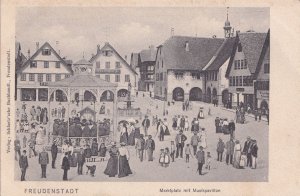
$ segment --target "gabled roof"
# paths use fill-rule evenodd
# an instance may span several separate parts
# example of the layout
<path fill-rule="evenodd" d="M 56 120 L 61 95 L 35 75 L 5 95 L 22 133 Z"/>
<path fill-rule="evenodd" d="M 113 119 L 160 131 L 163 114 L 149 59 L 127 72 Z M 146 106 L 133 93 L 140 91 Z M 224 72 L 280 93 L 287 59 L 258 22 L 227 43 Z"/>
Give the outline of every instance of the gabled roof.
<path fill-rule="evenodd" d="M 81 59 L 78 61 L 73 64 L 75 65 L 92 65 L 92 63 L 83 58 L 84 59 Z"/>
<path fill-rule="evenodd" d="M 143 50 L 138 54 L 140 54 L 141 62 L 149 62 L 153 61 L 153 63 L 156 59 L 156 49 L 153 48 L 155 47 L 150 47 L 149 49 Z"/>
<path fill-rule="evenodd" d="M 220 47 L 216 53 L 213 57 L 210 63 L 206 66 L 205 66 L 204 70 L 209 71 L 214 71 L 219 70 L 220 67 L 230 58 L 233 48 L 235 42 L 235 38 L 233 37 L 231 38 L 225 39 L 223 43 Z"/>
<path fill-rule="evenodd" d="M 256 79 L 259 73 L 261 68 L 262 68 L 262 64 L 265 57 L 269 59 L 270 59 L 270 49 L 269 51 L 270 43 L 270 29 L 269 29 L 264 43 L 263 46 L 263 47 L 260 57 L 258 61 L 258 64 L 254 74 L 254 78 Z"/>
<path fill-rule="evenodd" d="M 71 67 L 67 65 L 67 64 L 60 56 L 52 47 L 48 42 L 45 42 L 31 57 L 27 60 L 19 71 L 20 72 L 22 72 L 25 68 L 29 66 L 31 61 L 33 61 L 34 58 L 41 52 L 42 52 L 42 49 L 46 47 L 46 46 L 50 48 L 53 53 L 60 61 L 66 69 L 72 73 L 72 71 Z"/>
<path fill-rule="evenodd" d="M 93 63 L 99 56 L 105 48 L 110 48 L 117 56 L 134 74 L 137 74 L 137 72 L 128 64 L 116 50 L 107 42 L 106 42 L 104 46 L 99 50 L 98 49 L 97 54 L 92 57 L 89 62 Z"/>
<path fill-rule="evenodd" d="M 74 75 L 70 77 L 59 81 L 49 83 L 49 86 L 62 87 L 107 87 L 111 88 L 113 87 L 117 87 L 117 84 L 111 83 L 94 76 L 90 75 Z"/>
<path fill-rule="evenodd" d="M 26 61 L 27 61 L 27 59 L 23 53 L 21 51 L 21 46 L 20 42 L 16 42 L 15 45 L 15 68 L 16 72 L 18 72 Z"/>
<path fill-rule="evenodd" d="M 131 55 L 130 66 L 134 68 L 138 67 L 139 63 L 139 54 L 137 53 L 132 53 Z"/>
<path fill-rule="evenodd" d="M 167 40 L 162 46 L 159 46 L 159 48 L 162 48 L 162 52 L 164 57 L 164 64 L 167 69 L 186 70 L 202 70 L 207 64 L 223 43 L 224 39 L 218 38 L 201 38 L 195 37 L 177 36 L 173 36 Z M 189 46 L 189 51 L 186 52 L 185 45 L 187 41 Z"/>
<path fill-rule="evenodd" d="M 262 50 L 266 37 L 267 33 L 245 32 L 247 33 L 241 33 L 236 36 L 236 40 L 234 46 L 231 56 L 230 60 L 229 65 L 226 72 L 226 77 L 229 77 L 230 70 L 233 63 L 233 59 L 239 42 L 241 43 L 242 49 L 243 52 L 247 61 L 247 67 L 248 67 L 251 74 L 254 74 L 258 63 L 259 58 L 261 54 Z"/>

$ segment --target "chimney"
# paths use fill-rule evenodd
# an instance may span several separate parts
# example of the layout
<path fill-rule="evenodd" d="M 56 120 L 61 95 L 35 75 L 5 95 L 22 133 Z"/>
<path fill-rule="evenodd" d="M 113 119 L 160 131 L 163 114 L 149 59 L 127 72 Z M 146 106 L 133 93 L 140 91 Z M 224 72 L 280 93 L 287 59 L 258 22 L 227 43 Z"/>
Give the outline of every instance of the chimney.
<path fill-rule="evenodd" d="M 188 53 L 189 49 L 189 42 L 187 40 L 185 43 L 185 49 Z"/>
<path fill-rule="evenodd" d="M 36 42 L 36 50 L 40 49 L 39 48 L 39 42 Z"/>
<path fill-rule="evenodd" d="M 28 60 L 30 57 L 30 49 L 28 49 Z"/>
<path fill-rule="evenodd" d="M 97 48 L 97 55 L 100 51 L 100 45 L 98 43 Z"/>

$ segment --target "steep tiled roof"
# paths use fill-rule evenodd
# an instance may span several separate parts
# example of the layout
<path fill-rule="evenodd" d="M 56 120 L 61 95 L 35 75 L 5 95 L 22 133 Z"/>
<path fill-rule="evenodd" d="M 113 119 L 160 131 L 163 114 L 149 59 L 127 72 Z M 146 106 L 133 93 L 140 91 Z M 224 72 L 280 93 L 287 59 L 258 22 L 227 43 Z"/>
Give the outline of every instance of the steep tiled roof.
<path fill-rule="evenodd" d="M 265 40 L 263 46 L 262 51 L 260 55 L 254 76 L 256 79 L 259 73 L 260 69 L 262 69 L 263 66 L 262 65 L 264 58 L 269 59 L 270 59 L 270 31 L 269 29 Z"/>
<path fill-rule="evenodd" d="M 218 50 L 214 56 L 212 60 L 205 70 L 209 71 L 213 71 L 217 70 L 230 58 L 233 48 L 233 46 L 235 42 L 235 38 L 229 38 L 225 40 Z"/>
<path fill-rule="evenodd" d="M 97 50 L 97 54 L 92 57 L 89 61 L 89 62 L 93 63 L 99 56 L 106 47 L 107 49 L 107 47 L 111 49 L 122 62 L 135 74 L 137 74 L 137 72 L 128 64 L 116 50 L 107 42 L 106 42 L 104 46 L 98 51 Z"/>
<path fill-rule="evenodd" d="M 30 57 L 18 71 L 18 72 L 22 72 L 25 68 L 29 66 L 31 61 L 41 52 L 44 47 L 48 46 L 54 54 L 66 68 L 68 71 L 72 73 L 72 69 L 67 64 L 64 59 L 63 60 L 60 56 L 52 47 L 48 42 L 45 42 L 34 54 Z"/>
<path fill-rule="evenodd" d="M 242 33 L 238 35 L 242 46 L 242 49 L 245 55 L 245 57 L 247 60 L 248 66 L 251 73 L 254 73 L 256 69 L 260 55 L 262 51 L 263 44 L 264 44 L 267 33 L 260 33 L 251 32 L 247 33 Z"/>
<path fill-rule="evenodd" d="M 62 87 L 116 87 L 117 85 L 118 84 L 111 83 L 96 77 L 91 75 L 74 75 L 70 77 L 63 80 L 49 83 L 49 86 Z"/>
<path fill-rule="evenodd" d="M 156 49 L 153 48 L 155 47 L 150 47 L 150 48 L 146 50 L 142 50 L 140 53 L 141 62 L 151 61 L 155 61 L 156 55 Z"/>
<path fill-rule="evenodd" d="M 139 60 L 138 62 L 139 58 L 138 60 L 139 56 L 139 54 L 137 53 L 132 53 L 131 55 L 130 66 L 134 68 L 135 68 L 138 66 Z"/>
<path fill-rule="evenodd" d="M 202 70 L 205 66 L 210 60 L 217 51 L 222 44 L 225 39 L 215 38 L 199 38 L 195 37 L 177 36 L 173 36 L 166 41 L 162 46 L 162 53 L 164 57 L 164 65 L 166 65 L 167 69 L 171 69 L 196 70 Z M 185 48 L 186 42 L 188 42 L 189 48 L 187 52 Z"/>

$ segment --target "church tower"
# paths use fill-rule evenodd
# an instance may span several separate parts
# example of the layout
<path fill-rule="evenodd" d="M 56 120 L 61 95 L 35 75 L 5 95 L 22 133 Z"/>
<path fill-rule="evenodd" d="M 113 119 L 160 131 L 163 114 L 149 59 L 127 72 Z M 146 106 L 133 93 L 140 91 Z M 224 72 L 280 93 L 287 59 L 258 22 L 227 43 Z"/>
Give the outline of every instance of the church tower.
<path fill-rule="evenodd" d="M 228 11 L 229 7 L 227 7 L 227 19 L 226 19 L 224 27 L 223 26 L 225 38 L 229 38 L 233 36 L 233 33 L 231 32 L 232 26 L 231 28 L 230 23 L 228 19 Z"/>

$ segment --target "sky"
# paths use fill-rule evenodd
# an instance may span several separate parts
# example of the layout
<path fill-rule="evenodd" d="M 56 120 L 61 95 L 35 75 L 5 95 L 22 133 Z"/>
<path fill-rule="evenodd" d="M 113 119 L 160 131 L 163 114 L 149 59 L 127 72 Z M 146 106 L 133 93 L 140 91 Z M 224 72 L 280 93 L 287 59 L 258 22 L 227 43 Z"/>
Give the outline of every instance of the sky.
<path fill-rule="evenodd" d="M 220 38 L 224 38 L 224 32 L 223 28 L 227 11 L 226 7 L 209 8 L 193 7 L 161 8 L 155 7 L 69 7 L 18 7 L 16 15 L 16 40 L 21 43 L 22 51 L 26 57 L 29 48 L 32 55 L 36 50 L 36 41 L 41 46 L 44 42 L 49 42 L 56 51 L 60 50 L 60 55 L 75 62 L 84 56 L 88 60 L 91 58 L 92 54 L 96 54 L 97 45 L 103 46 L 108 41 L 119 53 L 123 58 L 126 54 L 129 62 L 131 53 L 140 51 L 149 48 L 150 45 L 158 46 L 171 37 L 171 28 L 174 28 L 174 35 L 205 37 L 211 37 L 215 35 Z M 235 8 L 229 8 L 229 20 L 233 28 L 242 32 L 249 30 L 253 30 L 257 32 L 267 32 L 269 28 L 269 8 Z"/>

